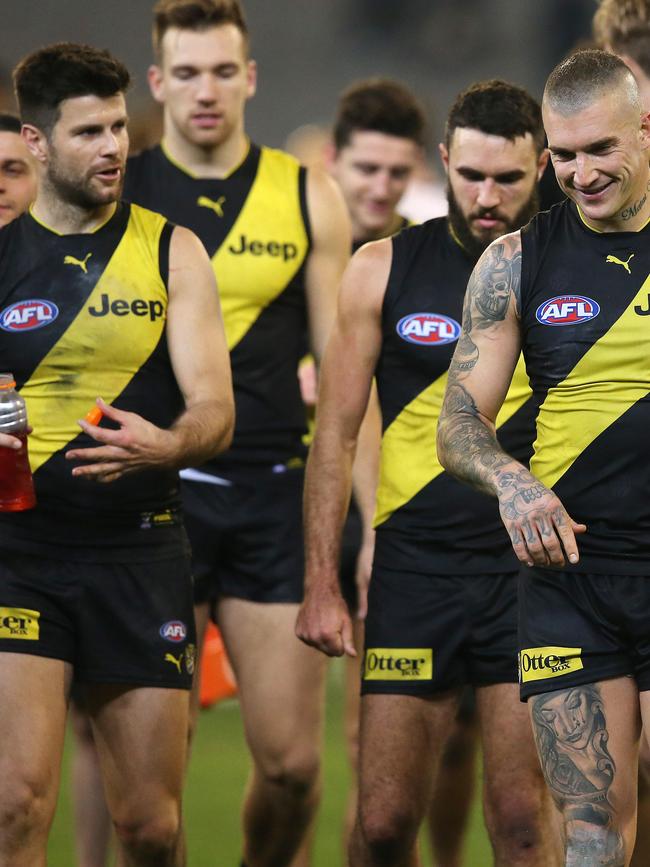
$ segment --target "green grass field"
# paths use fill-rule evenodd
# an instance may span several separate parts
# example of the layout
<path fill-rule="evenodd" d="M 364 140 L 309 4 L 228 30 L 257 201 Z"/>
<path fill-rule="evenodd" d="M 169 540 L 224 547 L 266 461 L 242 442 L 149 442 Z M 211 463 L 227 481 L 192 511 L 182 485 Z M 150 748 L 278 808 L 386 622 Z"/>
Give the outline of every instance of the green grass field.
<path fill-rule="evenodd" d="M 185 800 L 185 807 L 190 867 L 238 867 L 240 856 L 239 804 L 248 768 L 237 701 L 227 701 L 203 713 L 195 745 Z M 331 667 L 328 686 L 327 717 L 325 739 L 323 799 L 317 821 L 313 867 L 343 867 L 340 834 L 348 777 L 342 731 L 342 667 L 336 660 Z M 64 776 L 57 814 L 50 840 L 49 867 L 73 867 L 75 863 L 72 844 L 70 796 L 66 761 L 64 765 Z M 482 821 L 480 806 L 475 805 L 467 840 L 465 862 L 468 867 L 488 867 L 491 863 L 490 851 Z M 424 865 L 431 865 L 431 861 L 425 852 Z"/>

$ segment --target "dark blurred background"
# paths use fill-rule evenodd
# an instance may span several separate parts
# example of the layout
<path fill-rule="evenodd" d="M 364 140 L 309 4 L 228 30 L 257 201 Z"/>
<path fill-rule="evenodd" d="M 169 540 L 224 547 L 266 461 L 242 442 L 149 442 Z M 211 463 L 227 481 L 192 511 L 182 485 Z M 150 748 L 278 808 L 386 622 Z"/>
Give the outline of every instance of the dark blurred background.
<path fill-rule="evenodd" d="M 290 130 L 307 123 L 329 124 L 339 91 L 355 78 L 377 75 L 395 76 L 411 86 L 429 108 L 432 116 L 432 142 L 439 140 L 447 108 L 456 93 L 475 79 L 498 76 L 522 84 L 539 98 L 548 71 L 575 45 L 588 39 L 596 0 L 244 0 L 253 40 L 253 55 L 259 64 L 259 90 L 248 111 L 248 128 L 254 138 L 272 146 L 281 146 Z M 20 57 L 41 44 L 61 40 L 85 41 L 110 49 L 128 64 L 136 80 L 129 104 L 135 119 L 154 130 L 145 74 L 150 60 L 150 0 L 0 0 L 0 104 L 11 105 L 9 71 Z"/>

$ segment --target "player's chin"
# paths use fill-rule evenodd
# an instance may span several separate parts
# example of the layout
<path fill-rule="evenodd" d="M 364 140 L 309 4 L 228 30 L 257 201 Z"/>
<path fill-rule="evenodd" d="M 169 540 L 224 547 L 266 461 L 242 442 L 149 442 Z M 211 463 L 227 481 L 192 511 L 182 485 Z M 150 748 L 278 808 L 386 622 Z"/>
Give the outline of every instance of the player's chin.
<path fill-rule="evenodd" d="M 192 144 L 199 147 L 216 147 L 222 144 L 228 136 L 229 130 L 223 124 L 219 124 L 213 127 L 205 128 L 198 127 L 194 125 L 189 125 L 185 130 L 185 138 Z"/>
<path fill-rule="evenodd" d="M 102 182 L 100 185 L 95 184 L 89 192 L 89 196 L 97 206 L 111 204 L 117 201 L 121 198 L 123 187 L 123 179 L 121 178 L 111 183 Z"/>

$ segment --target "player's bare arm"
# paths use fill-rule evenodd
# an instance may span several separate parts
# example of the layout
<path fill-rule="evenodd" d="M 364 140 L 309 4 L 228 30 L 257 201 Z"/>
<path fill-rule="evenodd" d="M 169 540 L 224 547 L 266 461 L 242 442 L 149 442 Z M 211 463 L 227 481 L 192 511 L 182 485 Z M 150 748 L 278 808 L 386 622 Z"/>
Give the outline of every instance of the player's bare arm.
<path fill-rule="evenodd" d="M 337 292 L 345 266 L 348 262 L 351 243 L 351 227 L 347 208 L 338 186 L 328 174 L 312 170 L 308 173 L 307 192 L 313 239 L 313 246 L 307 265 L 306 285 L 309 310 L 310 340 L 313 354 L 318 362 L 321 358 L 335 316 Z M 365 617 L 365 602 L 374 542 L 372 525 L 378 470 L 378 454 L 381 432 L 378 405 L 376 399 L 369 402 L 367 417 L 363 421 L 359 435 L 361 446 L 353 470 L 353 484 L 356 502 L 361 514 L 363 529 L 363 539 L 358 559 L 357 580 L 359 587 L 359 615 Z"/>
<path fill-rule="evenodd" d="M 359 430 L 366 411 L 375 367 L 381 346 L 381 307 L 390 265 L 391 241 L 380 241 L 362 248 L 353 258 L 344 275 L 339 298 L 338 312 L 322 366 L 316 430 L 307 466 L 304 501 L 306 554 L 305 597 L 296 622 L 296 634 L 305 642 L 330 655 L 356 655 L 352 638 L 352 622 L 339 588 L 339 563 L 341 534 L 349 503 L 352 483 L 352 469 Z"/>
<path fill-rule="evenodd" d="M 96 426 L 85 420 L 79 421 L 80 427 L 101 445 L 97 448 L 69 450 L 66 455 L 67 459 L 91 462 L 73 469 L 73 475 L 92 477 L 101 482 L 110 482 L 127 473 L 154 467 L 178 468 L 199 464 L 227 448 L 231 441 L 234 422 L 234 404 L 229 360 L 214 275 L 206 253 L 198 238 L 186 229 L 177 226 L 173 233 L 170 245 L 169 292 L 166 333 L 173 370 L 185 404 L 185 410 L 168 430 L 162 430 L 136 414 L 117 409 L 98 399 L 98 405 L 106 417 L 120 426 L 117 430 Z"/>
<path fill-rule="evenodd" d="M 306 265 L 305 281 L 308 312 L 310 347 L 317 364 L 321 360 L 336 312 L 337 291 L 345 268 L 350 258 L 351 240 L 350 222 L 342 195 L 333 180 L 325 172 L 310 170 L 307 175 L 307 201 L 312 237 L 312 245 Z"/>
<path fill-rule="evenodd" d="M 517 232 L 495 240 L 480 258 L 471 276 L 465 300 L 462 331 L 450 368 L 447 388 L 438 430 L 438 452 L 440 460 L 448 471 L 482 491 L 498 498 L 501 515 L 518 559 L 528 565 L 562 566 L 566 558 L 573 563 L 579 561 L 575 533 L 584 532 L 585 527 L 572 521 L 553 492 L 545 487 L 521 464 L 505 453 L 498 443 L 495 432 L 495 421 L 508 389 L 521 347 L 519 324 L 521 273 L 521 235 Z"/>
<path fill-rule="evenodd" d="M 366 412 L 359 430 L 356 452 L 352 472 L 352 485 L 355 501 L 360 513 L 362 522 L 362 539 L 357 558 L 355 580 L 357 591 L 357 618 L 363 620 L 367 613 L 367 598 L 375 546 L 375 533 L 373 524 L 379 476 L 379 463 L 382 431 L 381 414 L 376 386 L 373 384 L 369 397 Z"/>

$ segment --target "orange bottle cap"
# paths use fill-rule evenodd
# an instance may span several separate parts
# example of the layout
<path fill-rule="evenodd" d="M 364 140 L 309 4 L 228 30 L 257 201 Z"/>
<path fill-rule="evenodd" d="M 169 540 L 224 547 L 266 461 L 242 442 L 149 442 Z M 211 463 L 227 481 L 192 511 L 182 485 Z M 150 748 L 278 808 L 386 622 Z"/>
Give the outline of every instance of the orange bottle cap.
<path fill-rule="evenodd" d="M 4 390 L 8 389 L 15 388 L 16 384 L 14 378 L 9 374 L 0 375 L 0 390 Z"/>
<path fill-rule="evenodd" d="M 85 416 L 85 420 L 90 424 L 95 425 L 99 424 L 103 416 L 103 412 L 99 407 L 95 406 L 96 407 L 91 408 Z"/>

